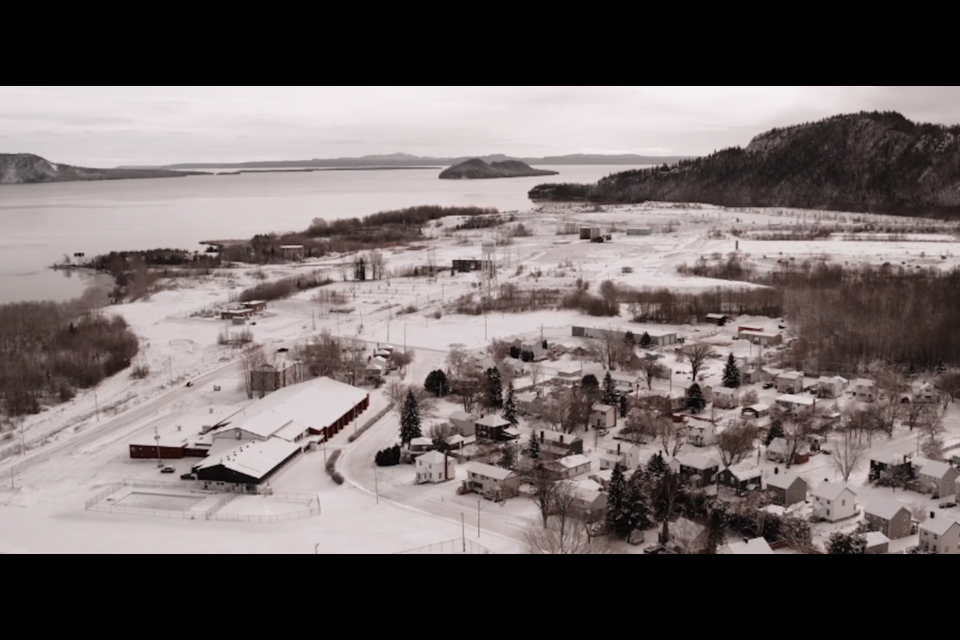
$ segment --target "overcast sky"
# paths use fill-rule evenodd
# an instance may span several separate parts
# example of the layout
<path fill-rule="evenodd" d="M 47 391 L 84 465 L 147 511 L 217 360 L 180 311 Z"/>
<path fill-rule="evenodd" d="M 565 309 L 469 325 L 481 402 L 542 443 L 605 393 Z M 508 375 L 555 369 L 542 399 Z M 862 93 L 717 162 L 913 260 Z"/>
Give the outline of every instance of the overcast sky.
<path fill-rule="evenodd" d="M 504 153 L 523 157 L 576 153 L 621 153 L 701 155 L 726 146 L 747 144 L 754 135 L 770 128 L 858 110 L 898 110 L 914 120 L 960 124 L 960 87 L 802 87 L 547 87 L 0 87 L 0 152 L 33 152 L 59 162 L 95 166 L 324 158 L 402 152 L 420 155 L 455 156 Z"/>

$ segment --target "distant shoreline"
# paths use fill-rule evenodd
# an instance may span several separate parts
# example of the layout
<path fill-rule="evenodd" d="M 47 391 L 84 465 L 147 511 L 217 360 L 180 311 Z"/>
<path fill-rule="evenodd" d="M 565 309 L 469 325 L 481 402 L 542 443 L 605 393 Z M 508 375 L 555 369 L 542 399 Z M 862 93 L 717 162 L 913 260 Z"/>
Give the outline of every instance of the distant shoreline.
<path fill-rule="evenodd" d="M 358 171 L 392 171 L 415 170 L 440 170 L 444 167 L 434 166 L 387 166 L 385 167 L 341 167 L 295 168 L 286 169 L 282 168 L 247 169 L 235 171 L 213 172 L 208 173 L 205 175 L 226 176 L 252 174 L 279 173 L 305 173 L 339 171 L 341 172 Z"/>

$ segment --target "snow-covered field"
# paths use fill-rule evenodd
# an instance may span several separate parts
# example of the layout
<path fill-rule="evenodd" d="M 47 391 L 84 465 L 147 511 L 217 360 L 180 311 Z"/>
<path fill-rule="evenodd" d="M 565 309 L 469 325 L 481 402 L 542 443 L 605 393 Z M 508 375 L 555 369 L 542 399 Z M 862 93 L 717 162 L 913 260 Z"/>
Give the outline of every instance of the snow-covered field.
<path fill-rule="evenodd" d="M 319 496 L 321 517 L 277 524 L 204 522 L 85 512 L 83 503 L 111 483 L 136 478 L 161 480 L 155 463 L 129 460 L 128 444 L 152 439 L 155 429 L 163 435 L 191 434 L 250 405 L 242 389 L 237 350 L 217 344 L 224 323 L 211 314 L 258 281 L 257 270 L 274 279 L 321 268 L 339 283 L 328 288 L 348 295 L 350 313 L 331 313 L 332 307 L 313 302 L 314 291 L 274 304 L 249 327 L 268 351 L 294 346 L 325 330 L 374 343 L 387 342 L 418 352 L 407 381 L 419 382 L 444 361 L 451 344 L 481 349 L 492 339 L 521 336 L 571 342 L 570 325 L 606 326 L 609 322 L 564 311 L 543 311 L 517 315 L 462 316 L 450 314 L 447 306 L 461 296 L 481 291 L 480 274 L 451 275 L 448 269 L 433 279 L 392 279 L 365 283 L 339 282 L 352 257 L 346 256 L 297 265 L 226 269 L 206 279 L 174 281 L 147 300 L 110 309 L 124 316 L 142 341 L 142 359 L 152 374 L 140 382 L 123 373 L 69 402 L 23 421 L 22 436 L 28 451 L 18 456 L 22 432 L 0 446 L 0 552 L 164 552 L 391 553 L 452 540 L 466 532 L 478 543 L 496 552 L 518 552 L 524 528 L 537 509 L 523 497 L 501 506 L 455 495 L 456 483 L 414 488 L 412 468 L 374 472 L 373 453 L 396 442 L 397 419 L 390 414 L 352 446 L 344 432 L 328 446 L 345 450 L 339 466 L 349 482 L 337 488 L 324 473 L 324 451 L 307 454 L 273 481 L 275 491 Z M 581 207 L 545 207 L 517 216 L 532 233 L 498 249 L 499 284 L 560 289 L 570 288 L 579 277 L 595 286 L 608 279 L 623 285 L 693 291 L 735 283 L 678 275 L 676 265 L 735 251 L 737 239 L 712 233 L 733 227 L 759 230 L 848 219 L 846 214 L 781 210 L 727 210 L 706 206 L 648 205 L 591 211 Z M 783 242 L 739 240 L 740 254 L 763 269 L 787 258 L 951 268 L 960 265 L 960 241 L 917 237 L 896 240 Z M 425 238 L 414 247 L 387 251 L 388 269 L 434 264 L 448 266 L 453 259 L 480 259 L 480 239 L 498 235 L 498 230 L 452 233 L 455 219 L 424 228 Z M 687 337 L 714 340 L 723 351 L 749 356 L 749 343 L 733 341 L 732 329 L 687 325 L 678 329 Z M 594 244 L 556 233 L 565 224 L 600 226 L 605 232 L 617 230 L 612 243 Z M 227 506 L 225 513 L 282 513 L 290 505 L 246 497 Z M 826 460 L 817 458 L 797 470 L 815 485 L 834 476 Z M 161 497 L 132 494 L 124 505 L 163 510 Z M 907 436 L 875 444 L 874 451 L 891 452 L 916 441 Z M 654 226 L 654 236 L 626 237 L 622 232 L 632 226 Z M 960 436 L 960 417 L 954 408 L 947 420 L 951 436 Z M 864 479 L 856 476 L 853 483 L 865 498 L 886 492 L 862 487 Z M 682 388 L 690 378 L 678 375 L 657 388 Z M 374 392 L 370 416 L 386 404 L 381 392 Z M 590 434 L 590 456 L 597 457 L 600 443 Z M 175 465 L 178 474 L 189 472 L 190 460 Z M 742 319 L 775 328 L 773 319 Z M 896 495 L 899 501 L 922 501 L 920 497 Z M 184 509 L 184 501 L 169 497 L 170 504 Z M 411 305 L 416 312 L 397 314 Z M 719 360 L 709 373 L 719 373 Z"/>

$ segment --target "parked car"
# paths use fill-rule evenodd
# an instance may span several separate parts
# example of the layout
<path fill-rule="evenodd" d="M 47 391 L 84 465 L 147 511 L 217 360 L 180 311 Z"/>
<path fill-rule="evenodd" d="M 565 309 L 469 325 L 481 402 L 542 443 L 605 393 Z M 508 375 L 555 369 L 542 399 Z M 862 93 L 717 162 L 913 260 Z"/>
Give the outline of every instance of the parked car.
<path fill-rule="evenodd" d="M 763 385 L 763 389 L 768 390 L 773 388 L 776 386 L 774 382 L 768 382 Z"/>
<path fill-rule="evenodd" d="M 164 467 L 161 471 L 162 474 L 174 474 L 176 473 L 176 469 L 172 467 Z"/>
<path fill-rule="evenodd" d="M 939 504 L 939 508 L 942 509 L 949 509 L 956 508 L 958 504 L 952 501 L 946 501 L 948 502 L 943 502 Z"/>
<path fill-rule="evenodd" d="M 648 555 L 665 555 L 668 550 L 661 545 L 654 545 L 647 547 L 643 550 L 643 554 Z"/>
<path fill-rule="evenodd" d="M 184 481 L 191 481 L 196 480 L 196 476 L 193 474 L 184 474 L 180 476 L 180 479 Z"/>

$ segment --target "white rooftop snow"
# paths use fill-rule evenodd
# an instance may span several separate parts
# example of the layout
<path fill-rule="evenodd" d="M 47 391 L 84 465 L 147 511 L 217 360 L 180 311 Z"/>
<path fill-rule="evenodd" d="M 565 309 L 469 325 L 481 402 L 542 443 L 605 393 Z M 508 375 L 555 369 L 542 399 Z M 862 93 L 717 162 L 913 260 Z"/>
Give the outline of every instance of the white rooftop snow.
<path fill-rule="evenodd" d="M 504 481 L 515 474 L 511 470 L 475 462 L 470 464 L 467 468 L 468 473 L 472 473 L 482 477 L 500 481 Z"/>
<path fill-rule="evenodd" d="M 786 473 L 772 476 L 766 481 L 768 486 L 780 489 L 787 490 L 799 479 L 799 475 L 792 473 Z"/>
<path fill-rule="evenodd" d="M 511 423 L 499 416 L 491 415 L 476 421 L 476 425 L 491 428 L 506 428 L 511 426 Z"/>
<path fill-rule="evenodd" d="M 591 464 L 590 459 L 582 455 L 576 455 L 563 458 L 558 461 L 560 465 L 569 470 L 572 470 L 583 466 L 587 466 Z"/>
<path fill-rule="evenodd" d="M 938 537 L 946 535 L 953 526 L 960 526 L 959 524 L 951 519 L 942 517 L 929 520 L 921 525 L 921 530 L 926 531 Z"/>
<path fill-rule="evenodd" d="M 221 457 L 209 457 L 197 468 L 204 469 L 221 466 L 241 474 L 257 479 L 263 478 L 299 450 L 301 445 L 276 438 L 272 438 L 264 442 L 247 442 Z"/>
<path fill-rule="evenodd" d="M 764 538 L 758 538 L 744 542 L 739 542 L 728 545 L 730 555 L 775 555 L 772 549 Z"/>
<path fill-rule="evenodd" d="M 444 455 L 437 451 L 432 451 L 422 456 L 418 459 L 418 463 L 422 463 L 426 465 L 433 465 L 444 464 L 446 459 Z"/>
<path fill-rule="evenodd" d="M 836 483 L 826 482 L 815 489 L 812 495 L 815 497 L 832 502 L 838 499 L 843 492 L 849 490 L 845 485 Z"/>
<path fill-rule="evenodd" d="M 749 463 L 741 463 L 728 469 L 734 477 L 741 481 L 745 481 L 758 478 L 762 478 L 762 471 L 756 466 Z"/>
<path fill-rule="evenodd" d="M 949 463 L 926 460 L 920 463 L 915 462 L 919 468 L 920 475 L 942 479 L 954 469 Z"/>
<path fill-rule="evenodd" d="M 368 392 L 328 378 L 320 378 L 315 380 L 281 389 L 256 402 L 246 409 L 246 414 L 252 418 L 273 415 L 283 424 L 291 420 L 295 420 L 317 431 L 328 428 L 368 397 Z M 247 430 L 248 421 L 230 424 L 231 428 L 237 427 Z M 270 424 L 269 419 L 265 418 L 264 424 Z"/>
<path fill-rule="evenodd" d="M 684 454 L 674 459 L 682 466 L 701 471 L 719 467 L 720 463 L 713 458 L 703 454 Z"/>
<path fill-rule="evenodd" d="M 899 512 L 906 507 L 890 500 L 880 499 L 876 499 L 869 504 L 864 510 L 864 514 L 875 516 L 889 521 L 896 517 Z"/>
<path fill-rule="evenodd" d="M 781 396 L 776 399 L 778 403 L 786 403 L 811 407 L 815 405 L 815 399 L 803 396 L 792 394 L 787 394 Z"/>
<path fill-rule="evenodd" d="M 889 538 L 880 532 L 868 532 L 866 535 L 867 547 L 870 549 L 880 546 L 889 544 L 890 542 Z"/>

